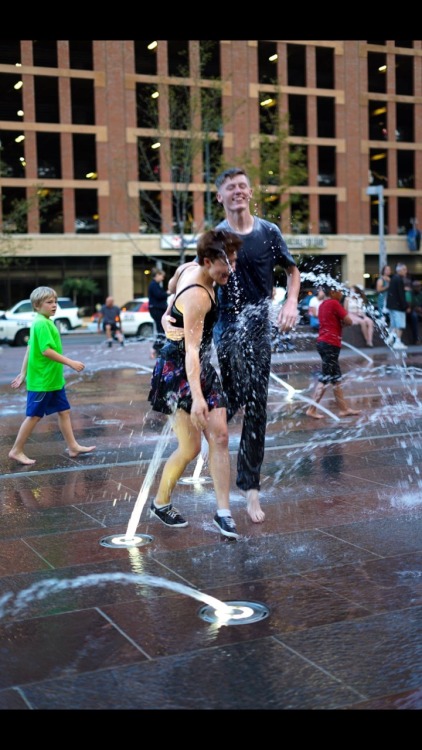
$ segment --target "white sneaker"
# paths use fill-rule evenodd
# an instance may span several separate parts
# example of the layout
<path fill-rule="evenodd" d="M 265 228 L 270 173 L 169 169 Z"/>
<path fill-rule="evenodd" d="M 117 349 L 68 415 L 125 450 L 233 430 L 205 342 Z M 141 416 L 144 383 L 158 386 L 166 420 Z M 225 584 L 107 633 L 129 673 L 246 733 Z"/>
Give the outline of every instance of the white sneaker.
<path fill-rule="evenodd" d="M 403 344 L 400 340 L 399 340 L 395 342 L 392 347 L 395 350 L 406 350 L 407 348 L 407 346 Z"/>
<path fill-rule="evenodd" d="M 393 345 L 395 341 L 395 337 L 396 338 L 394 333 L 390 333 L 387 338 L 386 341 L 386 345 L 389 346 Z"/>

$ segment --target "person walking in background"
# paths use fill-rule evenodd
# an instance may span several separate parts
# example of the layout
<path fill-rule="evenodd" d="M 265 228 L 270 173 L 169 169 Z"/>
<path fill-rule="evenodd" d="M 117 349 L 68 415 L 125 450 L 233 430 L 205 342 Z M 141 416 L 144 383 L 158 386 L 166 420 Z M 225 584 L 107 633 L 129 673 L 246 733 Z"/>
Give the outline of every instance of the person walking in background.
<path fill-rule="evenodd" d="M 365 342 L 368 347 L 373 347 L 374 323 L 372 319 L 366 314 L 366 306 L 368 302 L 366 297 L 360 288 L 356 284 L 350 288 L 348 296 L 345 299 L 344 306 L 352 321 L 352 325 L 359 325 L 361 329 Z"/>
<path fill-rule="evenodd" d="M 319 327 L 318 309 L 320 304 L 326 297 L 324 290 L 321 286 L 317 289 L 317 293 L 312 296 L 309 303 L 308 310 L 309 318 L 311 327 L 314 331 L 318 331 Z"/>
<path fill-rule="evenodd" d="M 19 430 L 15 442 L 7 456 L 25 465 L 32 465 L 36 461 L 27 456 L 24 451 L 26 442 L 43 416 L 58 413 L 59 427 L 67 445 L 69 456 L 75 459 L 79 454 L 92 452 L 96 446 L 81 446 L 74 437 L 70 416 L 70 405 L 66 396 L 63 366 L 68 366 L 77 372 L 81 372 L 85 366 L 82 362 L 63 356 L 61 338 L 56 326 L 50 319 L 57 311 L 57 295 L 53 288 L 43 286 L 35 288 L 30 297 L 33 307 L 37 314 L 31 326 L 29 340 L 20 372 L 11 382 L 12 388 L 18 389 L 26 379 L 27 387 L 27 396 L 26 417 Z"/>
<path fill-rule="evenodd" d="M 228 400 L 228 421 L 243 407 L 243 420 L 237 462 L 237 487 L 246 493 L 247 511 L 252 522 L 259 523 L 266 518 L 259 501 L 261 466 L 264 458 L 268 389 L 271 359 L 271 329 L 270 312 L 274 282 L 274 268 L 277 264 L 284 269 L 287 279 L 286 298 L 278 314 L 277 324 L 282 332 L 287 332 L 296 325 L 298 317 L 298 297 L 300 289 L 300 273 L 277 225 L 250 213 L 252 194 L 249 178 L 244 169 L 235 167 L 224 171 L 216 178 L 217 200 L 224 208 L 225 219 L 217 225 L 217 229 L 236 233 L 242 241 L 235 268 L 226 285 L 218 288 L 219 317 L 214 330 L 214 338 L 224 390 Z"/>
<path fill-rule="evenodd" d="M 170 312 L 173 323 L 167 335 L 168 339 L 160 351 L 153 371 L 148 399 L 153 410 L 173 416 L 173 428 L 178 440 L 178 446 L 165 463 L 156 496 L 151 505 L 151 514 L 171 528 L 187 527 L 188 523 L 170 501 L 173 490 L 189 463 L 200 454 L 202 432 L 209 445 L 209 466 L 215 489 L 217 508 L 213 521 L 224 537 L 239 538 L 229 505 L 230 477 L 230 459 L 228 446 L 227 403 L 219 377 L 211 362 L 212 346 L 212 333 L 218 310 L 215 285 L 226 285 L 232 273 L 241 241 L 234 233 L 210 230 L 200 237 L 197 246 L 197 262 L 186 264 L 178 277 Z"/>
<path fill-rule="evenodd" d="M 154 268 L 152 271 L 152 279 L 149 285 L 148 290 L 149 312 L 154 321 L 156 329 L 156 337 L 151 350 L 151 357 L 156 358 L 165 341 L 165 334 L 161 319 L 167 308 L 168 302 L 168 297 L 169 293 L 164 289 L 163 284 L 165 273 L 162 269 Z"/>
<path fill-rule="evenodd" d="M 407 266 L 403 263 L 399 262 L 396 266 L 394 275 L 392 275 L 387 293 L 386 303 L 390 318 L 389 333 L 386 343 L 395 350 L 403 350 L 407 349 L 406 345 L 402 342 L 402 336 L 406 326 L 406 312 L 411 311 L 406 299 L 405 287 L 404 280 L 407 275 Z"/>
<path fill-rule="evenodd" d="M 102 330 L 106 333 L 106 337 L 108 348 L 112 348 L 113 337 L 116 337 L 122 348 L 124 345 L 124 338 L 121 329 L 120 308 L 114 304 L 114 300 L 112 296 L 108 296 L 100 309 L 98 320 L 98 331 Z"/>
<path fill-rule="evenodd" d="M 406 331 L 409 332 L 413 345 L 417 345 L 419 342 L 419 316 L 416 307 L 416 296 L 414 284 L 410 278 L 406 277 L 404 281 L 406 302 L 408 306 L 406 313 Z"/>
<path fill-rule="evenodd" d="M 389 286 L 391 278 L 391 267 L 387 264 L 382 267 L 381 274 L 377 279 L 375 288 L 378 295 L 377 298 L 377 306 L 380 317 L 384 317 L 387 313 L 386 303 L 387 293 Z"/>
<path fill-rule="evenodd" d="M 339 358 L 342 342 L 342 327 L 352 325 L 352 319 L 340 302 L 343 297 L 343 291 L 328 284 L 323 287 L 327 298 L 322 302 L 319 308 L 319 329 L 316 347 L 322 361 L 322 369 L 318 379 L 319 381 L 313 396 L 313 401 L 320 402 L 329 384 L 332 384 L 335 401 L 340 410 L 338 416 L 343 417 L 358 415 L 360 411 L 349 408 L 345 400 L 341 383 L 342 375 L 339 363 Z M 317 406 L 311 405 L 306 412 L 307 416 L 320 419 L 324 416 L 319 413 Z"/>

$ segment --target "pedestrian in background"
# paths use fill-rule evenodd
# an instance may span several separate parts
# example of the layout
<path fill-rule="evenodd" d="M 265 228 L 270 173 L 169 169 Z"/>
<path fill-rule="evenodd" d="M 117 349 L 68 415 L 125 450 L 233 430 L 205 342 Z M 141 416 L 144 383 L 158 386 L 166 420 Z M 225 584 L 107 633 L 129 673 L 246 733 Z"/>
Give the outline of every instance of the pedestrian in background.
<path fill-rule="evenodd" d="M 167 308 L 168 302 L 168 297 L 169 293 L 165 290 L 163 284 L 165 277 L 165 272 L 161 269 L 155 267 L 152 271 L 152 279 L 149 285 L 148 292 L 149 312 L 154 321 L 156 329 L 156 337 L 151 350 L 151 357 L 156 358 L 165 341 L 165 334 L 161 319 Z"/>
<path fill-rule="evenodd" d="M 403 263 L 399 262 L 396 266 L 394 275 L 392 275 L 387 293 L 386 303 L 389 314 L 390 321 L 389 328 L 389 335 L 386 341 L 387 345 L 391 346 L 395 350 L 403 350 L 407 349 L 406 345 L 402 342 L 402 336 L 406 326 L 406 312 L 410 312 L 410 307 L 406 299 L 405 286 L 404 280 L 407 275 L 407 266 Z"/>
<path fill-rule="evenodd" d="M 108 349 L 112 347 L 113 338 L 115 337 L 123 348 L 124 344 L 124 338 L 121 329 L 120 307 L 114 304 L 114 300 L 112 296 L 108 296 L 105 301 L 105 304 L 101 305 L 98 321 L 98 331 L 102 328 L 106 335 Z"/>

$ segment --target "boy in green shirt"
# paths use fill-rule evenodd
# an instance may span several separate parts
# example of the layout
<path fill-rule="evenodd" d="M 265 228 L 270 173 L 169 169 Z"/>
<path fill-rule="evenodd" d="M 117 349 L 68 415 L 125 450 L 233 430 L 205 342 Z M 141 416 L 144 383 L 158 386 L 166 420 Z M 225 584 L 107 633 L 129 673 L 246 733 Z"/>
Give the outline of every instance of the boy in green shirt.
<path fill-rule="evenodd" d="M 21 370 L 11 383 L 12 388 L 19 388 L 26 378 L 27 382 L 27 397 L 26 418 L 20 428 L 14 444 L 8 455 L 13 459 L 24 465 L 31 465 L 36 462 L 25 455 L 24 446 L 40 419 L 45 415 L 58 413 L 59 427 L 66 442 L 70 457 L 74 458 L 79 454 L 93 451 L 96 446 L 80 446 L 75 438 L 70 420 L 70 405 L 66 396 L 63 366 L 67 365 L 77 372 L 81 372 L 86 367 L 83 363 L 63 356 L 61 337 L 54 323 L 49 319 L 55 314 L 57 307 L 57 295 L 53 288 L 42 286 L 35 289 L 30 296 L 33 307 L 37 314 L 31 326 L 29 340 Z"/>

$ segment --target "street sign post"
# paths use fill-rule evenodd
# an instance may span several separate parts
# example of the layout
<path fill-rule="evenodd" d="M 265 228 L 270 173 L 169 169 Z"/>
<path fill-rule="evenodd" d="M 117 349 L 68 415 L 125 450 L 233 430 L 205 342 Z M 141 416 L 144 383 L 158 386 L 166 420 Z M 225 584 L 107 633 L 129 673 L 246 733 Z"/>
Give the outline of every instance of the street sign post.
<path fill-rule="evenodd" d="M 382 269 L 387 263 L 387 258 L 384 237 L 384 187 L 381 185 L 367 187 L 366 191 L 367 195 L 378 195 L 378 217 L 379 239 L 379 273 L 382 274 Z"/>

